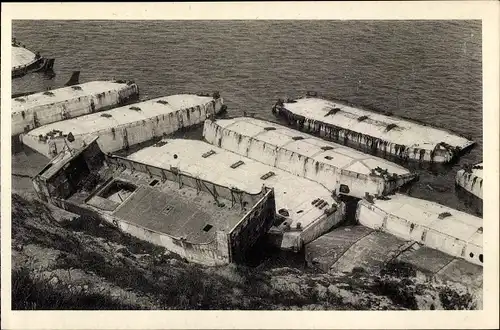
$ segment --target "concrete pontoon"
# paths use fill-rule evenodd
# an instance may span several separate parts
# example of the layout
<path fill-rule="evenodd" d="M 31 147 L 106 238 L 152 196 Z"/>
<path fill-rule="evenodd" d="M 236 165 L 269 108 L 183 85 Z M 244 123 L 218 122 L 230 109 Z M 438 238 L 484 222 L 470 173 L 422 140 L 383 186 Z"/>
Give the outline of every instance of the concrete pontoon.
<path fill-rule="evenodd" d="M 370 196 L 360 201 L 356 213 L 356 218 L 359 223 L 369 228 L 389 233 L 404 240 L 413 241 L 457 258 L 461 258 L 469 262 L 482 266 L 483 262 L 483 219 L 474 216 L 436 203 L 399 194 L 395 194 L 381 199 L 375 199 Z"/>
<path fill-rule="evenodd" d="M 333 141 L 338 142 L 367 151 L 373 152 L 403 160 L 409 160 L 421 162 L 448 163 L 453 160 L 464 150 L 472 146 L 474 142 L 451 132 L 397 117 L 389 116 L 363 109 L 357 106 L 350 105 L 342 101 L 321 99 L 316 97 L 306 97 L 293 100 L 279 101 L 273 108 L 274 113 L 288 120 L 289 124 L 303 130 Z"/>
<path fill-rule="evenodd" d="M 459 170 L 456 175 L 456 184 L 460 187 L 482 200 L 483 198 L 483 163 L 479 163 L 479 164 Z"/>
<path fill-rule="evenodd" d="M 202 141 L 178 139 L 161 140 L 157 145 L 142 149 L 128 156 L 129 159 L 142 164 L 166 169 L 177 168 L 179 172 L 185 174 L 223 186 L 229 186 L 251 194 L 255 194 L 262 190 L 262 184 L 274 188 L 277 214 L 275 223 L 269 233 L 270 241 L 283 250 L 300 251 L 304 244 L 320 236 L 342 221 L 345 213 L 345 204 L 335 200 L 327 189 L 318 183 L 300 177 L 217 147 Z"/>
<path fill-rule="evenodd" d="M 174 169 L 165 169 L 144 165 L 122 157 L 103 154 L 95 140 L 78 151 L 65 149 L 48 164 L 32 181 L 40 199 L 77 214 L 94 217 L 138 238 L 166 248 L 192 262 L 213 266 L 242 261 L 248 251 L 269 229 L 274 221 L 275 209 L 273 188 L 264 187 L 254 195 L 180 173 Z"/>
<path fill-rule="evenodd" d="M 52 70 L 54 63 L 54 59 L 46 59 L 22 46 L 17 42 L 13 39 L 11 51 L 12 78 L 21 77 L 28 73 L 41 70 Z"/>
<path fill-rule="evenodd" d="M 72 148 L 80 148 L 86 141 L 96 136 L 100 137 L 98 142 L 103 152 L 112 152 L 124 149 L 174 132 L 180 129 L 203 123 L 205 119 L 218 113 L 223 109 L 223 101 L 216 92 L 213 97 L 184 94 L 167 96 L 113 109 L 43 126 L 33 130 L 22 136 L 22 140 L 24 144 L 45 155 L 52 157 L 66 145 Z"/>
<path fill-rule="evenodd" d="M 383 159 L 362 153 L 353 149 L 320 139 L 277 124 L 249 117 L 241 117 L 236 119 L 206 120 L 204 127 L 204 137 L 209 143 L 277 168 L 287 171 L 295 175 L 304 177 L 323 185 L 328 189 L 337 193 L 359 198 L 363 198 L 366 193 L 381 195 L 386 194 L 415 179 L 417 174 L 410 173 L 407 169 Z"/>
<path fill-rule="evenodd" d="M 27 132 L 33 129 L 41 126 L 91 113 L 109 109 L 132 102 L 137 100 L 139 96 L 139 88 L 135 83 L 122 81 L 93 81 L 81 84 L 38 93 L 12 99 L 12 136 Z"/>
<path fill-rule="evenodd" d="M 363 268 L 367 273 L 374 274 L 406 270 L 413 273 L 408 274 L 418 276 L 422 275 L 429 279 L 434 278 L 445 282 L 450 281 L 462 284 L 474 289 L 481 289 L 483 281 L 483 268 L 479 266 L 451 256 L 440 251 L 423 246 L 413 241 L 405 241 L 387 233 L 374 230 L 364 226 L 351 226 L 338 228 L 305 245 L 305 257 L 308 266 L 326 272 L 350 272 L 357 268 Z"/>

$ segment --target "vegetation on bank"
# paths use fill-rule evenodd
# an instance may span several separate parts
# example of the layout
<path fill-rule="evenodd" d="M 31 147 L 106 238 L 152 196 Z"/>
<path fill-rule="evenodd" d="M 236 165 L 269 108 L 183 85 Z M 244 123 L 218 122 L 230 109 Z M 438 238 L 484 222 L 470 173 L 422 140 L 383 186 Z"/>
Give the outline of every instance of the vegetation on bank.
<path fill-rule="evenodd" d="M 46 205 L 36 200 L 14 194 L 12 201 L 13 270 L 12 275 L 12 309 L 19 309 L 218 309 L 268 310 L 301 309 L 356 310 L 379 309 L 475 309 L 474 297 L 463 288 L 418 280 L 412 270 L 404 265 L 395 265 L 387 271 L 378 275 L 369 274 L 363 269 L 356 269 L 350 274 L 323 274 L 287 267 L 278 267 L 266 269 L 232 265 L 214 268 L 190 264 L 161 248 L 122 233 L 95 220 L 82 217 L 70 221 L 54 214 Z"/>

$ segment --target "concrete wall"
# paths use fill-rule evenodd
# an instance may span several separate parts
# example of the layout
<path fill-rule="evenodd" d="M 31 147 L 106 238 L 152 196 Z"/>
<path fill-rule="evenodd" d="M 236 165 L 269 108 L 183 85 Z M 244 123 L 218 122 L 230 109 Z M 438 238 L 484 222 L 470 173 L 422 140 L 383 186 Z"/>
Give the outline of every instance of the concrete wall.
<path fill-rule="evenodd" d="M 483 181 L 482 177 L 477 176 L 474 172 L 470 173 L 462 169 L 457 172 L 456 177 L 456 184 L 458 185 L 470 193 L 483 200 Z"/>
<path fill-rule="evenodd" d="M 286 146 L 280 147 L 264 142 L 254 138 L 237 133 L 228 128 L 227 129 L 220 126 L 215 122 L 211 120 L 206 120 L 204 126 L 203 135 L 207 142 L 225 149 L 278 168 L 299 176 L 301 176 L 324 185 L 327 189 L 340 193 L 339 188 L 341 183 L 350 187 L 347 195 L 359 198 L 363 198 L 366 193 L 382 195 L 389 191 L 392 191 L 402 184 L 402 180 L 387 181 L 380 177 L 361 174 L 337 168 L 329 164 L 317 161 L 313 159 L 292 151 L 286 149 Z"/>
<path fill-rule="evenodd" d="M 75 135 L 75 141 L 69 142 L 65 136 L 57 136 L 47 139 L 42 139 L 29 133 L 23 136 L 22 140 L 24 144 L 49 157 L 53 157 L 64 148 L 65 144 L 73 148 L 80 148 L 84 145 L 84 141 L 87 141 L 93 137 L 99 136 L 98 143 L 102 151 L 106 153 L 118 151 L 153 139 L 162 137 L 164 135 L 174 133 L 180 129 L 189 127 L 203 123 L 205 119 L 220 110 L 222 100 L 218 99 L 215 103 L 211 102 L 196 107 L 180 110 L 166 114 L 153 117 L 146 120 L 141 120 L 118 126 L 111 126 L 105 130 L 93 131 L 90 128 L 88 134 Z"/>
<path fill-rule="evenodd" d="M 96 94 L 89 94 L 77 97 L 67 99 L 62 102 L 57 102 L 49 104 L 34 106 L 18 111 L 12 113 L 12 135 L 21 134 L 40 126 L 63 120 L 80 116 L 94 112 L 102 111 L 126 104 L 138 99 L 139 93 L 139 87 L 135 84 L 119 84 L 120 88 L 113 90 L 109 90 Z M 16 98 L 11 102 L 19 102 Z"/>
<path fill-rule="evenodd" d="M 436 230 L 429 226 L 419 224 L 417 219 L 407 219 L 401 218 L 386 212 L 365 200 L 360 200 L 356 213 L 356 218 L 359 223 L 370 228 L 384 231 L 405 240 L 418 242 L 430 248 L 438 250 L 458 258 L 462 258 L 472 263 L 482 266 L 482 262 L 477 258 L 483 255 L 483 247 Z"/>
<path fill-rule="evenodd" d="M 403 160 L 411 160 L 421 162 L 426 162 L 445 163 L 451 161 L 456 155 L 457 151 L 452 148 L 447 148 L 443 146 L 436 149 L 431 149 L 413 148 L 409 146 L 388 142 L 363 133 L 357 132 L 327 123 L 319 121 L 308 119 L 303 116 L 295 114 L 283 107 L 277 108 L 279 115 L 287 120 L 290 125 L 299 129 L 335 142 L 338 142 L 368 152 L 376 151 L 380 156 L 390 155 Z"/>
<path fill-rule="evenodd" d="M 245 255 L 254 245 L 258 239 L 266 235 L 274 222 L 276 212 L 275 207 L 275 198 L 273 189 L 268 189 L 265 194 L 252 208 L 243 218 L 229 233 L 229 242 L 231 254 L 231 260 L 235 262 L 240 262 L 245 260 Z"/>
<path fill-rule="evenodd" d="M 262 197 L 263 192 L 256 194 L 251 194 L 242 191 L 219 185 L 190 176 L 182 173 L 176 174 L 174 169 L 168 170 L 148 165 L 122 157 L 116 156 L 107 156 L 105 161 L 110 165 L 127 168 L 133 171 L 138 171 L 163 180 L 178 182 L 180 187 L 185 185 L 195 189 L 209 193 L 213 196 L 218 196 L 231 201 L 235 204 L 239 204 L 249 208 L 259 202 Z"/>

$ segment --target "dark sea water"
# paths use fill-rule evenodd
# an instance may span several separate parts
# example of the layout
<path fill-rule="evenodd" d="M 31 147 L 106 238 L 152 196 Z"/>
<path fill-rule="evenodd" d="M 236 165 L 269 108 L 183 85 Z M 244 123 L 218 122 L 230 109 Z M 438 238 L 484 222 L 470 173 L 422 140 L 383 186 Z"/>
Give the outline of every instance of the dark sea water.
<path fill-rule="evenodd" d="M 142 99 L 183 92 L 220 91 L 225 100 L 231 115 L 241 115 L 245 111 L 272 120 L 271 107 L 278 98 L 299 96 L 310 90 L 413 118 L 471 137 L 478 144 L 454 166 L 440 171 L 420 170 L 421 176 L 409 192 L 412 196 L 432 200 L 471 213 L 475 212 L 455 193 L 454 180 L 456 172 L 462 164 L 482 161 L 482 98 L 481 21 L 35 21 L 13 21 L 13 36 L 34 51 L 40 51 L 43 56 L 56 58 L 55 66 L 56 78 L 47 81 L 40 73 L 13 80 L 12 93 L 62 86 L 66 82 L 73 70 L 81 70 L 80 82 L 108 78 L 133 79 L 140 85 Z"/>

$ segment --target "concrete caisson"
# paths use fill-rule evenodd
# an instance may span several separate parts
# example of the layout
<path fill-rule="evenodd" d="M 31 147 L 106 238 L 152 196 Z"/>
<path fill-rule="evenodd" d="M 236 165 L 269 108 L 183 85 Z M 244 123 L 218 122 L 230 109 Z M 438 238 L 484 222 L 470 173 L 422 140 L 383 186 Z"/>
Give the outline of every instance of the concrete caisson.
<path fill-rule="evenodd" d="M 351 105 L 346 102 L 337 100 L 330 100 L 314 97 L 304 97 L 284 102 L 280 100 L 273 108 L 273 113 L 286 119 L 290 125 L 330 140 L 358 148 L 364 151 L 375 152 L 384 156 L 394 157 L 401 160 L 422 162 L 445 163 L 452 161 L 464 150 L 472 146 L 474 142 L 453 133 L 416 122 L 363 109 L 358 106 Z"/>
<path fill-rule="evenodd" d="M 42 154 L 52 157 L 66 146 L 73 148 L 79 148 L 94 137 L 99 136 L 98 142 L 103 152 L 112 152 L 124 149 L 175 132 L 180 129 L 203 123 L 205 119 L 220 112 L 223 107 L 223 101 L 221 97 L 216 98 L 189 94 L 180 94 L 157 98 L 113 109 L 43 126 L 33 130 L 22 136 L 23 143 Z"/>
<path fill-rule="evenodd" d="M 276 207 L 276 220 L 269 232 L 269 240 L 283 250 L 300 251 L 303 245 L 318 237 L 343 221 L 345 213 L 345 204 L 334 199 L 330 191 L 318 183 L 301 177 L 297 177 L 290 173 L 214 146 L 203 141 L 179 139 L 165 139 L 150 147 L 144 148 L 128 156 L 130 160 L 143 164 L 167 169 L 176 168 L 182 173 L 224 186 L 229 186 L 251 194 L 260 192 L 263 185 L 274 188 Z M 226 197 L 232 199 L 239 198 L 235 195 Z"/>
<path fill-rule="evenodd" d="M 12 136 L 27 132 L 41 126 L 92 113 L 109 109 L 132 102 L 138 99 L 139 95 L 139 89 L 137 85 L 131 82 L 105 81 L 93 81 L 81 84 L 33 94 L 12 99 Z"/>
<path fill-rule="evenodd" d="M 415 179 L 417 175 L 400 166 L 383 159 L 360 152 L 353 149 L 320 139 L 304 133 L 274 123 L 247 117 L 230 119 L 206 120 L 203 133 L 205 140 L 214 145 L 233 152 L 319 183 L 323 185 L 328 189 L 337 193 L 359 198 L 363 198 L 366 193 L 377 195 L 384 195 Z"/>
<path fill-rule="evenodd" d="M 360 201 L 356 212 L 356 218 L 359 223 L 367 227 L 389 233 L 404 240 L 417 242 L 430 248 L 435 249 L 457 258 L 461 258 L 469 262 L 482 266 L 483 262 L 483 219 L 474 216 L 436 203 L 399 194 L 395 194 L 383 199 L 368 198 Z"/>
<path fill-rule="evenodd" d="M 456 184 L 468 192 L 482 200 L 483 198 L 483 163 L 480 163 L 473 166 L 459 170 L 456 175 Z"/>

